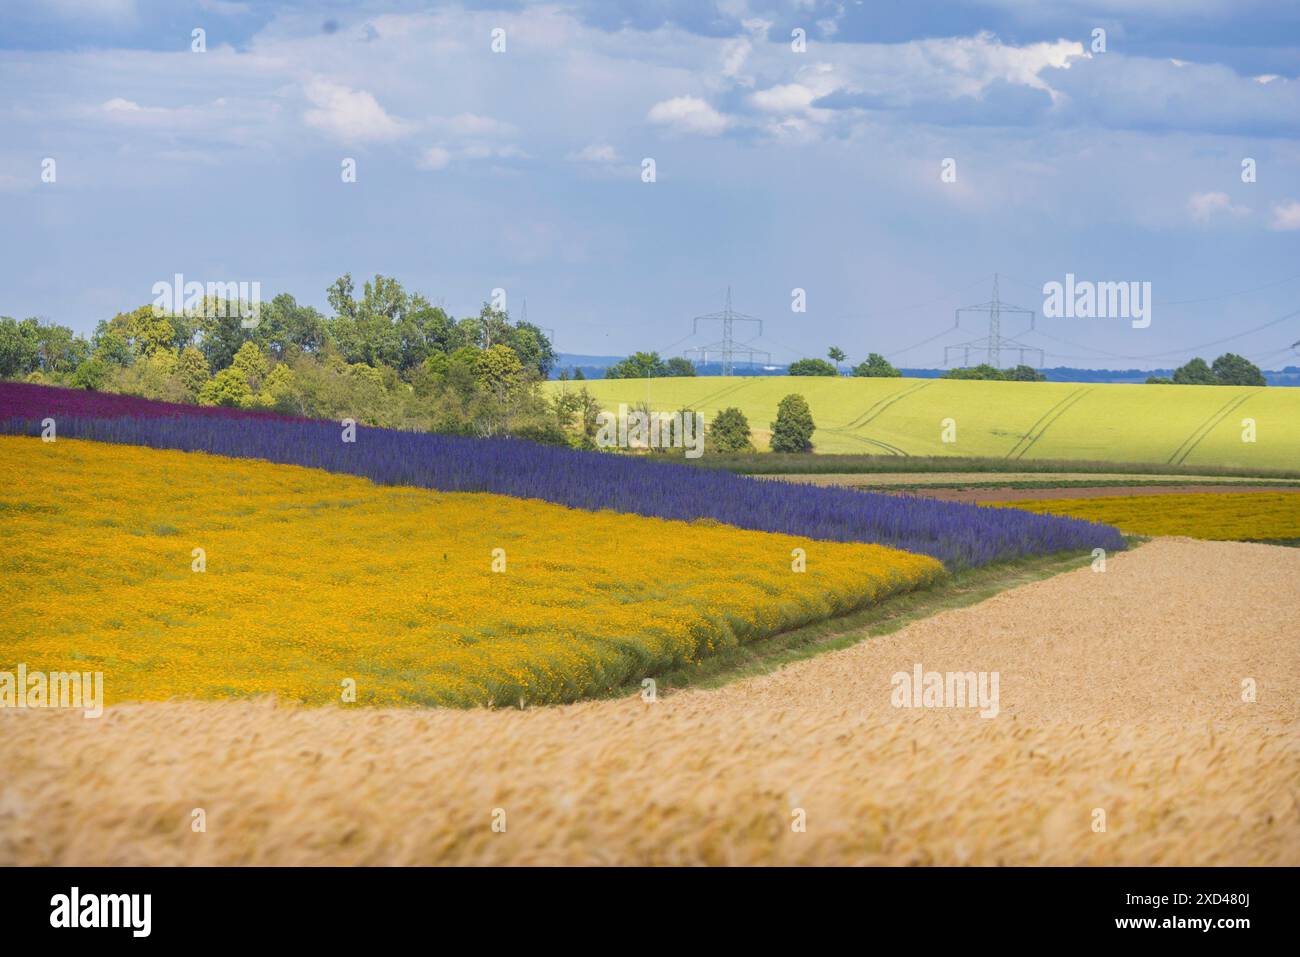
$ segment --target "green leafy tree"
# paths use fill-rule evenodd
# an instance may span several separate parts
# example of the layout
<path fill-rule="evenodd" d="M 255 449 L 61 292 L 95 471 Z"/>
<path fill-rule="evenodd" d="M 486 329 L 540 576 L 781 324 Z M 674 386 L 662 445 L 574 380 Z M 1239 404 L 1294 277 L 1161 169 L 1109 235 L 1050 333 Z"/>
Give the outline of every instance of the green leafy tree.
<path fill-rule="evenodd" d="M 102 321 L 97 325 L 94 340 L 98 349 L 98 340 L 109 334 L 115 335 L 125 342 L 132 359 L 147 357 L 160 349 L 173 348 L 176 330 L 167 314 L 158 314 L 152 305 L 146 305 L 129 312 L 120 312 L 107 321 Z"/>
<path fill-rule="evenodd" d="M 257 393 L 261 391 L 263 381 L 269 370 L 269 363 L 267 357 L 257 345 L 251 341 L 243 344 L 236 353 L 229 368 L 241 375 L 247 384 L 251 393 Z"/>
<path fill-rule="evenodd" d="M 326 322 L 323 316 L 313 307 L 299 305 L 292 295 L 280 294 L 261 307 L 257 325 L 249 330 L 252 340 L 276 360 L 283 360 L 299 353 L 315 353 L 324 347 L 328 337 Z"/>
<path fill-rule="evenodd" d="M 607 368 L 605 372 L 605 379 L 630 379 L 663 377 L 666 373 L 666 366 L 662 359 L 657 352 L 637 352 Z"/>
<path fill-rule="evenodd" d="M 853 375 L 857 377 L 900 377 L 901 373 L 881 355 L 873 352 L 868 355 L 867 359 L 857 365 L 853 370 Z"/>
<path fill-rule="evenodd" d="M 1005 371 L 1005 378 L 1009 381 L 1022 381 L 1033 382 L 1046 381 L 1046 375 L 1031 366 L 1022 364 Z"/>
<path fill-rule="evenodd" d="M 1173 382 L 1177 384 L 1206 385 L 1216 385 L 1221 383 L 1205 360 L 1197 357 L 1175 370 L 1173 374 Z"/>
<path fill-rule="evenodd" d="M 941 376 L 946 379 L 969 380 L 1002 381 L 1007 378 L 1006 373 L 987 363 L 983 363 L 973 367 L 950 369 Z"/>
<path fill-rule="evenodd" d="M 815 430 L 815 426 L 810 409 L 804 397 L 798 394 L 791 394 L 784 397 L 778 405 L 776 421 L 771 424 L 772 431 L 770 445 L 773 452 L 795 452 L 802 453 L 811 452 L 813 448 L 812 437 Z"/>
<path fill-rule="evenodd" d="M 513 349 L 502 343 L 481 351 L 476 364 L 476 375 L 480 383 L 499 400 L 505 400 L 514 394 L 524 381 L 524 368 L 518 356 Z"/>
<path fill-rule="evenodd" d="M 1173 380 L 1167 377 L 1155 376 L 1150 376 L 1145 380 L 1145 384 L 1158 384 L 1160 385 L 1173 384 Z"/>
<path fill-rule="evenodd" d="M 254 330 L 243 328 L 237 305 L 214 299 L 206 299 L 195 319 L 198 329 L 199 347 L 207 360 L 210 368 L 215 371 L 229 367 L 235 355 L 245 342 L 249 341 Z"/>
<path fill-rule="evenodd" d="M 79 364 L 70 376 L 68 381 L 71 386 L 94 391 L 102 391 L 108 383 L 115 367 L 98 355 L 92 355 Z"/>
<path fill-rule="evenodd" d="M 0 317 L 0 378 L 17 378 L 25 376 L 39 366 L 39 341 L 38 324 L 35 319 L 29 319 L 18 322 L 9 317 Z"/>
<path fill-rule="evenodd" d="M 835 367 L 825 360 L 818 358 L 807 358 L 791 363 L 788 369 L 788 374 L 792 376 L 837 376 L 838 372 Z"/>
<path fill-rule="evenodd" d="M 253 392 L 244 376 L 236 369 L 229 367 L 217 372 L 215 376 L 203 385 L 199 394 L 200 405 L 212 406 L 243 407 L 248 406 L 253 396 Z"/>
<path fill-rule="evenodd" d="M 847 359 L 847 355 L 843 350 L 836 346 L 831 346 L 828 352 L 828 358 L 835 364 L 837 375 L 839 372 L 840 364 Z"/>
<path fill-rule="evenodd" d="M 260 390 L 247 401 L 251 407 L 288 412 L 292 412 L 296 380 L 288 364 L 278 362 L 268 373 L 262 381 Z"/>
<path fill-rule="evenodd" d="M 176 376 L 190 402 L 196 401 L 203 387 L 209 379 L 209 370 L 206 359 L 201 351 L 190 346 L 183 349 L 179 355 L 176 368 Z"/>
<path fill-rule="evenodd" d="M 411 305 L 411 298 L 396 279 L 378 274 L 364 284 L 360 299 L 355 298 L 352 277 L 349 272 L 327 288 L 327 298 L 336 315 L 328 321 L 328 328 L 344 359 L 350 363 L 397 366 L 402 362 L 401 337 L 398 330 L 405 320 Z"/>
<path fill-rule="evenodd" d="M 664 375 L 668 377 L 696 377 L 697 371 L 695 366 L 687 357 L 670 357 L 666 362 Z"/>
<path fill-rule="evenodd" d="M 600 405 L 584 386 L 576 391 L 565 391 L 555 397 L 554 406 L 557 424 L 564 433 L 571 436 L 570 443 L 576 447 L 590 449 L 596 448 L 595 439 L 597 432 L 597 419 L 601 410 Z"/>
<path fill-rule="evenodd" d="M 749 423 L 743 412 L 734 406 L 720 411 L 708 427 L 706 439 L 708 449 L 719 454 L 730 454 L 754 451 Z"/>
<path fill-rule="evenodd" d="M 173 313 L 165 317 L 172 328 L 172 337 L 170 345 L 178 354 L 188 347 L 193 346 L 200 329 L 200 323 L 197 317 Z"/>
<path fill-rule="evenodd" d="M 501 342 L 515 351 L 525 369 L 535 373 L 541 379 L 546 379 L 558 358 L 549 339 L 539 327 L 527 322 L 517 322 L 506 330 Z"/>
<path fill-rule="evenodd" d="M 44 323 L 37 321 L 34 327 L 37 367 L 49 374 L 57 376 L 71 372 L 91 354 L 89 344 L 68 327 L 53 323 Z"/>
<path fill-rule="evenodd" d="M 1251 386 L 1267 386 L 1267 381 L 1259 367 L 1243 357 L 1232 353 L 1225 353 L 1214 360 L 1211 369 L 1218 382 L 1224 385 Z"/>
<path fill-rule="evenodd" d="M 112 330 L 106 330 L 92 341 L 94 345 L 94 355 L 100 358 L 108 364 L 123 368 L 131 364 L 134 358 L 131 347 L 125 337 L 119 332 Z"/>

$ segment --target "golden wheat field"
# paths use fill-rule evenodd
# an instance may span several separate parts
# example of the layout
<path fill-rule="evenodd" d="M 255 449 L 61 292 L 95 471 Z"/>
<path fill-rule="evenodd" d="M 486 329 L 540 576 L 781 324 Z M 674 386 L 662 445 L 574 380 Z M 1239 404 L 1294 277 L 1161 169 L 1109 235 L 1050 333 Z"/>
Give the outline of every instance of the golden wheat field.
<path fill-rule="evenodd" d="M 304 708 L 265 700 L 114 705 L 97 721 L 64 711 L 0 713 L 0 864 L 799 864 L 1300 865 L 1300 612 L 1300 551 L 1263 545 L 1158 539 L 1111 558 L 1103 575 L 1083 567 L 860 643 L 717 689 L 528 709 Z M 898 709 L 891 705 L 891 675 L 920 663 L 927 669 L 996 670 L 1001 674 L 1000 713 L 989 720 L 970 709 Z M 205 830 L 193 828 L 195 810 L 205 812 Z"/>
<path fill-rule="evenodd" d="M 1074 517 L 1115 526 L 1128 533 L 1143 535 L 1181 535 L 1210 540 L 1300 540 L 1300 492 L 1280 492 L 1207 493 L 1160 495 L 1133 495 L 1090 498 L 1023 500 L 1010 503 L 985 503 L 1018 508 L 1037 513 Z"/>
<path fill-rule="evenodd" d="M 670 666 L 688 664 L 739 643 L 855 609 L 893 593 L 929 584 L 945 574 L 936 560 L 875 545 L 827 543 L 706 524 L 583 511 L 502 496 L 381 487 L 360 479 L 291 466 L 90 442 L 0 436 L 0 605 L 0 668 L 102 671 L 108 702 L 266 695 L 316 704 L 338 701 L 352 691 L 365 704 L 508 704 L 565 701 L 602 693 Z M 794 549 L 806 554 L 806 572 L 793 571 Z"/>

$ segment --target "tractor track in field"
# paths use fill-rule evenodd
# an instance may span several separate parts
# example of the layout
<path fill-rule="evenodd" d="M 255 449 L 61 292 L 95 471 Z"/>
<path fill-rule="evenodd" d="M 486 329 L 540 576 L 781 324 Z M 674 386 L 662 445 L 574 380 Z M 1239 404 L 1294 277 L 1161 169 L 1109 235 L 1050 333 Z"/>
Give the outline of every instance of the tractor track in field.
<path fill-rule="evenodd" d="M 899 447 L 881 440 L 857 434 L 856 430 L 872 422 L 888 409 L 898 402 L 934 384 L 932 380 L 899 390 L 879 399 L 846 425 L 817 430 L 827 434 L 854 441 L 872 448 L 876 448 L 894 456 L 908 457 L 909 453 Z"/>
<path fill-rule="evenodd" d="M 715 864 L 1300 865 L 1300 646 L 1300 551 L 1263 545 L 1162 538 L 1110 557 L 1104 575 L 1088 565 L 911 623 L 900 630 L 715 688 L 546 708 L 486 710 L 303 708 L 263 700 L 113 705 L 96 721 L 70 710 L 0 710 L 0 865 Z M 898 708 L 892 700 L 896 677 L 920 666 L 927 671 L 999 673 L 998 716 L 983 719 L 976 708 Z M 206 834 L 190 831 L 194 807 L 208 809 Z M 496 808 L 505 815 L 506 832 L 492 830 Z M 806 814 L 806 831 L 790 827 L 798 811 Z M 1247 676 L 1258 696 L 1242 700 Z M 1100 808 L 1106 830 L 1093 830 Z"/>
<path fill-rule="evenodd" d="M 757 381 L 761 381 L 759 377 L 745 377 L 742 381 L 730 383 L 722 388 L 699 398 L 690 404 L 697 410 L 701 410 L 709 403 L 718 401 L 724 398 L 729 398 L 746 387 L 752 386 Z M 671 377 L 665 377 L 666 381 L 671 381 Z"/>
<path fill-rule="evenodd" d="M 934 379 L 911 387 L 907 387 L 883 397 L 854 419 L 845 425 L 828 429 L 828 431 L 843 432 L 859 428 L 869 423 L 897 402 L 929 387 L 934 384 Z"/>
<path fill-rule="evenodd" d="M 1206 437 L 1230 414 L 1259 393 L 1255 391 L 1231 399 L 1199 425 L 1175 450 L 1166 461 L 1166 464 L 1182 464 L 1202 440 Z"/>
<path fill-rule="evenodd" d="M 1085 387 L 1070 393 L 1044 413 L 1017 442 L 1005 457 L 1009 459 L 1021 459 L 1053 424 L 1067 411 L 1094 389 Z"/>
<path fill-rule="evenodd" d="M 698 407 L 703 408 L 707 403 L 716 402 L 723 398 L 729 398 L 745 388 L 753 385 L 757 378 L 751 377 L 739 382 L 731 384 L 705 396 L 695 402 Z"/>
<path fill-rule="evenodd" d="M 900 448 L 884 442 L 854 433 L 837 430 L 821 430 L 838 437 L 858 442 L 869 447 L 876 448 L 890 455 L 895 456 L 907 457 L 908 453 Z"/>

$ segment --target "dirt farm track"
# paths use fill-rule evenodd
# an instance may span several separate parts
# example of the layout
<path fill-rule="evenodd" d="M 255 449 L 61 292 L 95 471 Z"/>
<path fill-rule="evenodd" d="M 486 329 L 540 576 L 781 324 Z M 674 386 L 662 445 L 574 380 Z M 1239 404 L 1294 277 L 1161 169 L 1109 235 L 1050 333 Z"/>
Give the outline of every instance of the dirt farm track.
<path fill-rule="evenodd" d="M 666 696 L 651 705 L 638 697 L 524 711 L 355 711 L 278 706 L 269 701 L 111 706 L 98 721 L 63 711 L 0 713 L 0 864 L 802 863 L 807 864 L 1300 864 L 1300 549 L 1166 538 L 1110 558 L 1104 575 L 1084 567 L 755 678 Z M 927 670 L 999 672 L 1000 714 L 987 720 L 974 709 L 899 709 L 890 705 L 891 675 L 920 663 Z M 206 813 L 206 832 L 190 829 L 195 807 Z M 792 831 L 793 809 L 806 813 L 806 832 Z M 1257 699 L 1243 702 L 1243 683 L 1253 681 Z M 507 824 L 504 834 L 491 829 L 497 808 Z"/>

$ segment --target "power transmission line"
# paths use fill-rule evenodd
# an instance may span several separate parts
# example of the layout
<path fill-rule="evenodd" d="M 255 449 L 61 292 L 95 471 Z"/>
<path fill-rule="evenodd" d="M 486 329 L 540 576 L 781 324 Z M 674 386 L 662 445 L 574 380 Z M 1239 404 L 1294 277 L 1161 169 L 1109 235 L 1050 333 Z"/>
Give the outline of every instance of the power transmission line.
<path fill-rule="evenodd" d="M 1161 302 L 1164 306 L 1196 304 L 1220 300 L 1253 293 L 1300 280 L 1300 274 L 1264 283 L 1256 287 L 1202 297 Z M 1040 291 L 1040 287 L 1004 273 L 1002 276 L 1024 287 Z"/>
<path fill-rule="evenodd" d="M 978 279 L 954 289 L 935 298 L 905 306 L 900 306 L 886 312 L 858 315 L 846 315 L 838 317 L 836 321 L 846 320 L 861 321 L 890 318 L 900 313 L 927 306 L 950 299 L 957 294 L 963 292 L 987 281 L 988 277 L 986 273 Z"/>
<path fill-rule="evenodd" d="M 1226 337 L 1210 341 L 1149 354 L 1119 354 L 1052 335 L 1036 328 L 1032 330 L 1035 334 L 1094 353 L 1094 355 L 1070 355 L 1050 354 L 1055 358 L 1090 360 L 1105 358 L 1128 360 L 1171 359 L 1207 348 L 1224 344 L 1272 327 L 1300 315 L 1299 309 L 1269 321 Z M 1241 295 L 1293 281 L 1300 276 L 1278 280 L 1252 289 L 1194 300 L 1182 300 L 1169 303 L 1168 305 L 1207 301 Z M 1008 276 L 1013 281 L 1026 287 L 1037 288 L 1021 280 Z"/>

